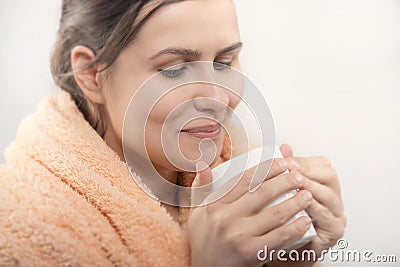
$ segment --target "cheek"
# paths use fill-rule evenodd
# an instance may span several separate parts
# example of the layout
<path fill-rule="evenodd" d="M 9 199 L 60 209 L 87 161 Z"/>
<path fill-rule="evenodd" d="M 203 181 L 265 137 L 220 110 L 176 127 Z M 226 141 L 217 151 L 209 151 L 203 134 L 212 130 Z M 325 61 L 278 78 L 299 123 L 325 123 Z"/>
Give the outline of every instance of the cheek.
<path fill-rule="evenodd" d="M 157 89 L 155 88 L 148 88 L 149 84 L 155 86 L 151 83 L 145 82 L 154 74 L 154 70 L 149 69 L 146 62 L 147 56 L 144 56 L 145 52 L 141 52 L 144 48 L 137 43 L 135 42 L 121 52 L 115 63 L 113 64 L 111 74 L 107 84 L 106 92 L 107 102 L 107 108 L 111 122 L 111 125 L 121 138 L 126 111 L 129 108 L 128 112 L 135 110 L 134 114 L 126 114 L 132 119 L 130 124 L 134 123 L 138 117 L 142 118 L 146 116 L 151 104 L 146 95 L 147 89 Z M 162 121 L 162 117 L 165 112 L 163 106 L 161 106 L 161 111 L 158 110 L 149 116 L 149 121 Z M 142 122 L 136 124 L 141 124 L 133 127 L 144 129 L 144 126 Z M 136 107 L 134 108 L 128 106 L 132 103 Z"/>
<path fill-rule="evenodd" d="M 239 105 L 243 98 L 244 94 L 244 88 L 240 88 L 241 91 L 235 93 L 231 93 L 230 96 L 230 105 L 232 109 L 234 109 Z"/>
<path fill-rule="evenodd" d="M 146 120 L 145 133 L 145 139 L 146 149 L 151 161 L 156 164 L 164 167 L 170 169 L 178 170 L 172 165 L 170 164 L 166 156 L 164 151 L 165 147 L 162 141 L 162 131 L 166 131 L 164 134 L 171 139 L 178 138 L 178 132 L 174 131 L 170 131 L 167 127 L 163 129 L 163 127 L 168 116 L 176 105 L 178 104 L 177 97 L 163 97 L 156 103 Z"/>
<path fill-rule="evenodd" d="M 241 101 L 242 98 L 243 97 L 236 94 L 232 93 L 229 94 L 230 103 L 229 105 L 231 109 L 235 109 Z"/>
<path fill-rule="evenodd" d="M 163 147 L 161 137 L 161 130 L 162 124 L 157 123 L 149 119 L 146 125 L 145 130 L 145 144 L 147 152 L 151 162 L 155 163 L 160 166 L 162 166 L 169 169 L 173 169 L 173 167 L 169 164 L 167 159 L 163 151 Z"/>
<path fill-rule="evenodd" d="M 113 70 L 106 84 L 104 91 L 104 95 L 106 100 L 105 109 L 108 116 L 108 127 L 113 130 L 118 138 L 122 140 L 123 125 L 125 117 L 125 113 L 130 103 L 132 97 L 141 85 L 142 81 L 146 79 L 148 75 L 142 72 L 136 71 L 137 74 L 133 80 L 131 75 L 128 74 L 131 72 L 135 72 L 124 65 L 120 64 L 121 66 L 117 65 Z"/>
<path fill-rule="evenodd" d="M 108 130 L 112 129 L 116 136 L 117 137 L 121 140 L 122 140 L 122 131 L 125 113 L 127 107 L 129 103 L 129 98 L 118 97 L 113 94 L 108 94 L 107 97 L 107 103 L 105 107 L 106 108 L 107 116 L 107 126 Z"/>

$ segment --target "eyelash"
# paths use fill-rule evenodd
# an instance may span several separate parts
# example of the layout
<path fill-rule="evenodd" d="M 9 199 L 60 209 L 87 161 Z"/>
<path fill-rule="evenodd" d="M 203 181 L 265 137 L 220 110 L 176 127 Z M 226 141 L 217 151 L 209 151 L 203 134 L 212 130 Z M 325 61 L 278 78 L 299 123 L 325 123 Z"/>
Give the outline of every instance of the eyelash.
<path fill-rule="evenodd" d="M 188 68 L 185 66 L 180 67 L 182 68 L 176 69 L 161 69 L 159 70 L 164 77 L 171 79 L 177 78 Z"/>
<path fill-rule="evenodd" d="M 187 68 L 187 66 L 182 66 L 181 68 L 177 69 L 159 69 L 158 71 L 165 77 L 171 79 L 179 78 L 179 76 L 181 76 Z M 228 62 L 213 62 L 214 68 L 215 69 L 220 71 L 225 69 L 229 67 L 231 67 L 232 61 Z"/>

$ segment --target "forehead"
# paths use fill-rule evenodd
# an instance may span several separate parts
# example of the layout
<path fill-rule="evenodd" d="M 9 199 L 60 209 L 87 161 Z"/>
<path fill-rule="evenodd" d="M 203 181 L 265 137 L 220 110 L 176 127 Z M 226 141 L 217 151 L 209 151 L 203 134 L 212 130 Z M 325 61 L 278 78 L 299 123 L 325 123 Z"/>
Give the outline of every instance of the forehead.
<path fill-rule="evenodd" d="M 219 49 L 224 46 L 237 42 L 240 38 L 237 21 L 236 11 L 232 0 L 187 0 L 167 5 L 156 12 L 143 26 L 135 43 L 143 46 L 149 51 L 155 51 L 170 46 L 177 46 L 197 48 L 201 50 L 206 50 L 213 47 Z"/>

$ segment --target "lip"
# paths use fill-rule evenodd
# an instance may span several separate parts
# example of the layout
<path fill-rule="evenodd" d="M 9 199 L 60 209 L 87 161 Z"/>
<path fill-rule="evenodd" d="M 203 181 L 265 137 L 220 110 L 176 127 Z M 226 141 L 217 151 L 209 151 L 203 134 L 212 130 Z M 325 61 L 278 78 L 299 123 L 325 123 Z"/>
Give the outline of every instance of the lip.
<path fill-rule="evenodd" d="M 181 133 L 187 134 L 193 137 L 198 138 L 202 138 L 200 139 L 207 138 L 214 139 L 218 137 L 221 133 L 221 125 L 219 124 L 210 124 L 212 125 L 207 125 L 203 126 L 193 127 L 187 129 L 183 129 L 182 128 Z"/>

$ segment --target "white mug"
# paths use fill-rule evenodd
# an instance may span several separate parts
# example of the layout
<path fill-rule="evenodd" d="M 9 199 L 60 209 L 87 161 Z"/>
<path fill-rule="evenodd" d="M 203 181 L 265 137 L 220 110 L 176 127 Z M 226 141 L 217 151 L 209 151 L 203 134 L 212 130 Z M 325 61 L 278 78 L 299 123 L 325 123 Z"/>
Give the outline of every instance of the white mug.
<path fill-rule="evenodd" d="M 225 185 L 229 184 L 230 181 L 235 181 L 229 185 L 231 189 L 240 178 L 246 170 L 250 169 L 256 166 L 259 166 L 256 168 L 266 168 L 267 173 L 271 164 L 272 153 L 274 158 L 282 158 L 280 151 L 276 146 L 272 147 L 260 147 L 233 158 L 219 165 L 211 170 L 214 179 L 212 187 L 213 192 L 216 192 Z M 303 246 L 309 242 L 312 238 L 316 236 L 316 232 L 312 224 L 305 234 L 300 238 L 284 249 L 295 249 Z M 294 196 L 298 192 L 294 190 L 281 196 L 265 207 L 274 206 Z M 308 216 L 307 211 L 303 210 L 288 220 L 287 224 L 302 216 Z M 213 198 L 206 198 L 205 202 Z M 264 175 L 261 179 L 264 179 Z M 215 195 L 214 199 L 216 199 Z"/>

